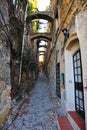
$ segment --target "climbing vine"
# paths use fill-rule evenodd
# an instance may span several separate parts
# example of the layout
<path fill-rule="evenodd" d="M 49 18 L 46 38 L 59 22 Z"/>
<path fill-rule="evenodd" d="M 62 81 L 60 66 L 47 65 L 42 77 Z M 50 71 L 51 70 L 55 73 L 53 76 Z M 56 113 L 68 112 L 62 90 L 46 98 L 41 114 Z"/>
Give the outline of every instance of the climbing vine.
<path fill-rule="evenodd" d="M 29 6 L 27 12 L 28 14 L 32 14 L 30 13 L 38 11 L 38 8 L 34 7 L 33 3 L 31 2 L 30 1 Z M 36 32 L 38 32 L 39 24 L 39 19 L 36 19 L 32 21 L 33 28 L 34 32 L 38 33 Z"/>

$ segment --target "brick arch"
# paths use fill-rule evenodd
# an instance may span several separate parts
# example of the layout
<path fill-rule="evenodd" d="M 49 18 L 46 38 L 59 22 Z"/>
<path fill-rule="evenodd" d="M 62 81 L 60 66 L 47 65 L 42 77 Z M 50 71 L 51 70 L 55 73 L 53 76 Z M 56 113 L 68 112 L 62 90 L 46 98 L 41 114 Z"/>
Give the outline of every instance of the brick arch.
<path fill-rule="evenodd" d="M 51 11 L 46 11 L 48 12 L 45 11 L 41 11 L 43 12 L 34 12 L 29 15 L 26 20 L 27 22 L 27 23 L 35 19 L 44 19 L 50 21 L 52 24 L 53 20 L 53 16 Z"/>
<path fill-rule="evenodd" d="M 36 39 L 41 38 L 45 40 L 50 41 L 52 40 L 51 34 L 47 33 L 39 33 L 31 35 L 31 40 L 35 40 Z"/>
<path fill-rule="evenodd" d="M 46 48 L 48 47 L 45 45 L 39 45 L 38 49 L 39 48 L 43 47 Z"/>
<path fill-rule="evenodd" d="M 79 43 L 79 41 L 78 37 L 76 33 L 75 33 L 71 35 L 68 39 L 65 45 L 66 50 L 71 50 L 71 49 L 74 44 L 74 43 L 78 42 L 76 43 Z"/>

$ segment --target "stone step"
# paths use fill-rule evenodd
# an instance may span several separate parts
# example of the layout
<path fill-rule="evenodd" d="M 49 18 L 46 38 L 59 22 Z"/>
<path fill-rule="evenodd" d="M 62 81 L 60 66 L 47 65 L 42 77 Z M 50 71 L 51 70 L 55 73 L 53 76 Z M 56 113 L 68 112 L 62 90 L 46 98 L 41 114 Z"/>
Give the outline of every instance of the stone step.
<path fill-rule="evenodd" d="M 75 130 L 85 130 L 85 120 L 78 115 L 75 111 L 68 111 L 67 116 L 67 117 L 74 129 Z"/>
<path fill-rule="evenodd" d="M 74 130 L 71 124 L 67 118 L 68 117 L 58 117 L 58 130 Z"/>

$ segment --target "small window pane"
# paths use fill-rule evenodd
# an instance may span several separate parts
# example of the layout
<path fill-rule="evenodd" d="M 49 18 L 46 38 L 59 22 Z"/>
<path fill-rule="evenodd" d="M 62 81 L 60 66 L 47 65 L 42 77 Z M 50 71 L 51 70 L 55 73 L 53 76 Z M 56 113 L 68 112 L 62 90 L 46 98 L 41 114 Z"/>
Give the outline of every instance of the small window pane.
<path fill-rule="evenodd" d="M 77 59 L 81 58 L 80 57 L 79 51 L 77 54 Z"/>
<path fill-rule="evenodd" d="M 80 105 L 83 109 L 83 102 L 84 101 L 80 100 Z"/>
<path fill-rule="evenodd" d="M 75 61 L 74 63 L 74 67 L 76 67 L 77 66 Z"/>
<path fill-rule="evenodd" d="M 77 111 L 79 111 L 79 105 L 75 106 L 77 107 Z"/>
<path fill-rule="evenodd" d="M 79 91 L 79 95 L 80 99 L 84 98 L 82 97 L 82 93 L 83 92 Z"/>
<path fill-rule="evenodd" d="M 78 74 L 81 74 L 81 68 L 78 68 Z"/>
<path fill-rule="evenodd" d="M 77 69 L 75 69 L 75 74 L 77 74 Z"/>
<path fill-rule="evenodd" d="M 81 82 L 81 75 L 79 75 L 78 78 L 78 82 Z"/>
<path fill-rule="evenodd" d="M 78 91 L 76 89 L 76 95 L 78 98 Z"/>
<path fill-rule="evenodd" d="M 75 76 L 75 82 L 77 82 L 77 76 Z"/>
<path fill-rule="evenodd" d="M 79 105 L 79 102 L 77 97 L 76 100 L 77 105 Z"/>
<path fill-rule="evenodd" d="M 77 63 L 78 66 L 80 66 L 80 60 L 78 60 Z"/>
<path fill-rule="evenodd" d="M 76 54 L 74 57 L 74 62 L 76 59 Z"/>

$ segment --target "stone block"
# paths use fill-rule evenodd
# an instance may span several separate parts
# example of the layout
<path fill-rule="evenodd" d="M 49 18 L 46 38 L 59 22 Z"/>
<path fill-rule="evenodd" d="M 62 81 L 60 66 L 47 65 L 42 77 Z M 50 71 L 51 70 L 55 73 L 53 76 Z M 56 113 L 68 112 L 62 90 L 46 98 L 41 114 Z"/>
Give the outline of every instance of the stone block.
<path fill-rule="evenodd" d="M 10 112 L 10 109 L 8 107 L 4 112 L 0 114 L 0 128 L 2 125 L 6 120 Z"/>

